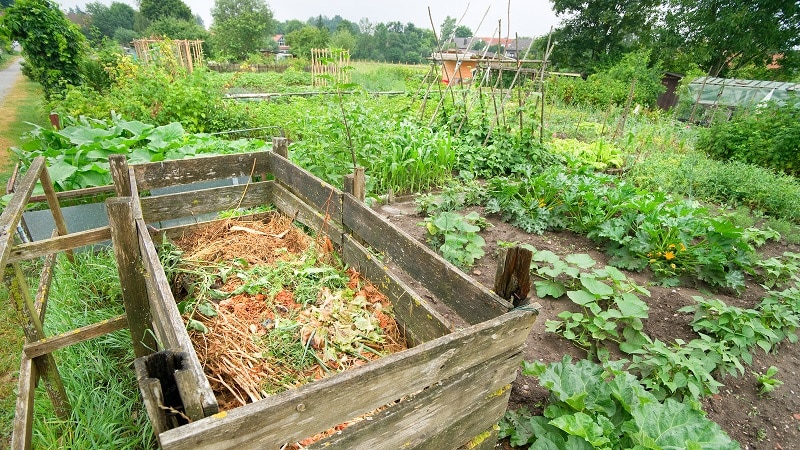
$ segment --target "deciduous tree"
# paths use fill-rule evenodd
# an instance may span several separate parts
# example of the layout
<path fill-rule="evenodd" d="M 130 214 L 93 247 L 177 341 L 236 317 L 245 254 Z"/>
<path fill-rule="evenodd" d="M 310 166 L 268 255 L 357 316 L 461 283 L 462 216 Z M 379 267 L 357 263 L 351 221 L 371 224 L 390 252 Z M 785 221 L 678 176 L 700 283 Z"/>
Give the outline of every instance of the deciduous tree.
<path fill-rule="evenodd" d="M 110 6 L 97 2 L 86 4 L 86 11 L 91 15 L 91 26 L 97 29 L 101 35 L 109 38 L 113 37 L 117 29 L 133 30 L 136 11 L 132 7 L 126 4 L 118 2 L 113 2 Z"/>
<path fill-rule="evenodd" d="M 264 0 L 216 0 L 215 5 L 211 12 L 213 19 L 212 31 L 214 48 L 218 52 L 233 57 L 238 60 L 243 60 L 260 49 L 266 47 L 276 29 L 272 11 Z"/>
<path fill-rule="evenodd" d="M 11 39 L 19 41 L 23 45 L 22 53 L 26 60 L 23 70 L 25 74 L 42 85 L 47 98 L 59 93 L 68 85 L 80 85 L 83 80 L 81 66 L 88 47 L 85 39 L 76 26 L 67 19 L 56 3 L 51 0 L 18 0 L 12 7 L 8 8 L 0 19 L 0 27 L 5 28 Z"/>
<path fill-rule="evenodd" d="M 193 15 L 191 9 L 181 0 L 140 0 L 139 6 L 141 14 L 151 22 L 162 19 L 166 17 L 172 17 L 183 20 L 189 21 L 193 21 Z"/>

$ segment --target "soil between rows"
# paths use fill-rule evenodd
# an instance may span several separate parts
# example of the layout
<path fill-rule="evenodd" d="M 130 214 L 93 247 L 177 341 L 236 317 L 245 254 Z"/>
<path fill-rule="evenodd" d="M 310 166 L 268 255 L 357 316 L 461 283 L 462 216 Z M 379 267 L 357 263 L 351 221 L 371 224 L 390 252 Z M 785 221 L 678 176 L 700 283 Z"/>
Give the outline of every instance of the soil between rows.
<path fill-rule="evenodd" d="M 739 378 L 729 377 L 719 380 L 724 384 L 719 393 L 705 399 L 702 404 L 709 417 L 716 422 L 745 449 L 800 449 L 800 345 L 783 342 L 772 355 L 759 350 L 753 351 L 753 365 Z M 699 336 L 690 328 L 691 314 L 677 312 L 681 307 L 693 304 L 692 297 L 697 295 L 719 299 L 730 305 L 753 308 L 763 297 L 764 289 L 752 280 L 748 280 L 747 289 L 739 296 L 705 290 L 700 287 L 684 287 L 668 288 L 651 285 L 652 277 L 646 272 L 625 272 L 629 277 L 650 290 L 651 298 L 642 298 L 650 306 L 649 317 L 645 323 L 645 331 L 654 339 L 671 342 L 677 339 L 690 340 Z M 567 231 L 545 233 L 541 235 L 530 234 L 499 220 L 497 216 L 480 214 L 493 225 L 479 234 L 486 240 L 485 255 L 466 273 L 485 286 L 492 289 L 497 261 L 498 241 L 530 244 L 538 250 L 549 250 L 562 257 L 574 253 L 587 253 L 601 265 L 607 264 L 609 259 L 594 242 L 583 236 Z M 569 307 L 569 301 L 564 299 L 534 298 L 541 306 L 540 314 L 528 339 L 524 353 L 526 361 L 538 360 L 546 363 L 560 361 L 565 354 L 584 359 L 587 353 L 560 336 L 545 332 L 545 322 Z M 378 213 L 416 239 L 425 243 L 425 228 L 418 225 L 425 218 L 416 214 L 413 200 L 375 207 Z M 509 408 L 515 409 L 526 404 L 532 411 L 540 411 L 547 398 L 548 392 L 539 386 L 536 379 L 519 375 L 513 384 Z M 759 397 L 758 384 L 751 371 L 764 372 L 772 364 L 779 369 L 777 378 L 785 383 L 768 395 Z M 769 244 L 759 250 L 767 257 L 781 254 L 786 251 L 800 252 L 800 246 L 780 242 Z"/>

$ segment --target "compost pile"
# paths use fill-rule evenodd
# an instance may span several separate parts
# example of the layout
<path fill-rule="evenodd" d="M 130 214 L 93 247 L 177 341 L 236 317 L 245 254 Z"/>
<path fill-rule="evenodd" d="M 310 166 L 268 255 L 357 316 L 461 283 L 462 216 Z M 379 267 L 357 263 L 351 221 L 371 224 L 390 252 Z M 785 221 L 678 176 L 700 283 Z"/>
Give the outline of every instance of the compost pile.
<path fill-rule="evenodd" d="M 265 219 L 257 221 L 227 220 L 186 234 L 176 242 L 172 262 L 163 256 L 179 291 L 179 305 L 201 363 L 222 409 L 231 409 L 346 369 L 359 366 L 386 355 L 405 349 L 405 342 L 392 315 L 389 299 L 352 269 L 343 270 L 327 238 L 312 239 L 294 224 L 291 218 L 273 212 Z"/>

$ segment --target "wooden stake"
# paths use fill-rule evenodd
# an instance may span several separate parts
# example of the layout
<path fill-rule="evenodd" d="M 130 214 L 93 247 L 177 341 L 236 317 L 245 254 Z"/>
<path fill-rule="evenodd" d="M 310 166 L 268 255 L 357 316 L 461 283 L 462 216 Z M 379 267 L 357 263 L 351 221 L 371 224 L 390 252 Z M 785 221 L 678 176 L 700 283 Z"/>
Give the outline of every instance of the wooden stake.
<path fill-rule="evenodd" d="M 28 342 L 35 342 L 45 337 L 42 323 L 35 309 L 34 301 L 31 296 L 29 287 L 19 264 L 12 264 L 15 277 L 14 281 L 9 288 L 9 297 L 15 299 L 19 309 L 25 318 L 23 329 Z M 71 414 L 71 407 L 61 378 L 52 354 L 47 354 L 33 360 L 40 375 L 45 382 L 45 386 L 56 414 L 62 420 L 68 420 Z"/>
<path fill-rule="evenodd" d="M 126 156 L 121 154 L 114 154 L 109 156 L 109 164 L 115 191 L 118 198 L 119 197 L 132 197 L 131 183 Z"/>
<path fill-rule="evenodd" d="M 515 307 L 520 305 L 528 296 L 530 289 L 530 267 L 532 256 L 532 251 L 517 246 L 515 247 L 502 250 L 499 257 L 494 286 L 494 291 L 501 297 L 507 300 L 512 300 L 512 303 Z"/>
<path fill-rule="evenodd" d="M 284 158 L 288 159 L 288 140 L 283 137 L 273 137 L 272 142 L 273 144 L 272 151 L 277 154 Z"/>
<path fill-rule="evenodd" d="M 112 237 L 112 244 L 117 262 L 124 303 L 136 357 L 148 356 L 158 348 L 153 333 L 146 283 L 143 274 L 143 269 L 134 214 L 133 200 L 128 197 L 106 199 L 106 205 Z"/>

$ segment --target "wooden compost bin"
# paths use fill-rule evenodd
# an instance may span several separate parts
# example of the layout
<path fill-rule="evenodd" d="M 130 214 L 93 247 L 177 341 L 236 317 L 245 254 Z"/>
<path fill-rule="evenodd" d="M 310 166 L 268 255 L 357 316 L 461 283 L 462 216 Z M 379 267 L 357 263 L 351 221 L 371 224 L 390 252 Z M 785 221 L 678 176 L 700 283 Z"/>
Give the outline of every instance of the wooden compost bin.
<path fill-rule="evenodd" d="M 118 160 L 112 166 L 118 198 L 107 201 L 113 229 L 130 217 L 136 245 L 126 250 L 114 242 L 119 261 L 141 259 L 141 265 L 122 286 L 137 289 L 148 299 L 139 312 L 128 311 L 128 317 L 144 317 L 154 333 L 131 331 L 144 339 L 153 334 L 159 350 L 171 351 L 136 359 L 138 383 L 162 449 L 278 449 L 385 406 L 369 420 L 361 421 L 315 444 L 310 448 L 367 449 L 426 448 L 493 448 L 497 439 L 493 427 L 505 412 L 511 385 L 522 358 L 522 348 L 536 318 L 538 305 L 518 310 L 379 216 L 353 196 L 337 190 L 272 151 L 127 166 Z M 152 225 L 164 220 L 269 204 L 315 231 L 328 234 L 344 263 L 355 268 L 390 297 L 398 324 L 408 338 L 409 349 L 244 406 L 221 412 L 200 366 L 158 258 L 153 237 L 176 236 L 197 224 L 154 230 Z M 250 181 L 236 185 L 155 196 L 143 195 L 157 188 L 244 176 Z M 176 386 L 180 396 L 180 406 L 193 422 L 178 426 L 166 420 L 162 402 Z M 467 324 L 459 329 L 402 279 L 413 280 Z"/>

